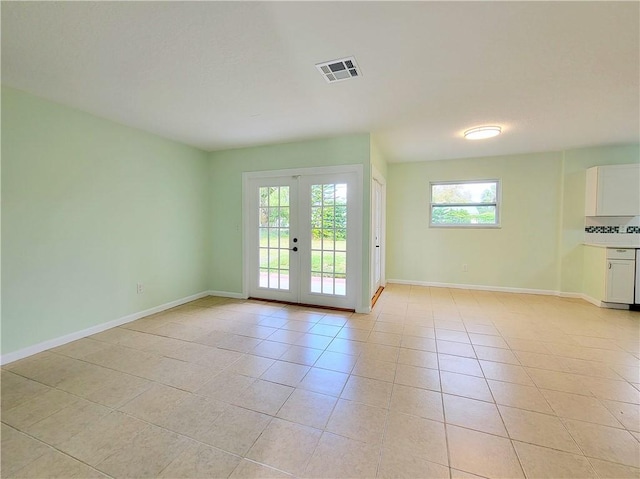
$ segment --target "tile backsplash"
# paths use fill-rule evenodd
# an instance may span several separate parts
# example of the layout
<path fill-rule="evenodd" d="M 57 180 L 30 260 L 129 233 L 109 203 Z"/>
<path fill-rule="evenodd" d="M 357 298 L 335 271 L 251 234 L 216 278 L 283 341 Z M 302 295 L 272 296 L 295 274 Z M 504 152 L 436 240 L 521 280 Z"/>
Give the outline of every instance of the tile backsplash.
<path fill-rule="evenodd" d="M 622 229 L 622 234 L 640 234 L 640 226 L 585 226 L 585 233 L 611 233 L 620 234 Z"/>
<path fill-rule="evenodd" d="M 585 217 L 585 242 L 590 243 L 610 245 L 624 245 L 634 247 L 640 245 L 640 217 Z"/>

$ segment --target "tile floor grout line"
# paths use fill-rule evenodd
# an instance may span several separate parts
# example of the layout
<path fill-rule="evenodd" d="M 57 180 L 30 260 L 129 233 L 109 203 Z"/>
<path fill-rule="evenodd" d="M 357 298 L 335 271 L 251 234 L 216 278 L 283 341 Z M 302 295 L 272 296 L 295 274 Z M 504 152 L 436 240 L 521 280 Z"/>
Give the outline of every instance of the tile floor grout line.
<path fill-rule="evenodd" d="M 540 387 L 536 382 L 532 380 L 531 371 L 539 368 L 524 367 L 525 374 L 531 381 L 533 386 L 533 390 L 535 390 L 539 393 L 542 394 L 541 391 L 545 389 Z M 241 358 L 247 357 L 249 355 L 255 355 L 252 350 L 247 352 L 243 352 L 241 357 L 237 359 L 233 362 L 226 366 L 225 369 L 221 370 L 211 377 L 211 381 L 212 379 L 231 367 L 231 365 L 236 363 L 241 360 Z M 121 374 L 122 374 L 134 377 L 140 377 L 124 371 L 110 368 L 106 366 L 100 364 L 92 363 L 88 363 L 90 364 L 107 369 L 111 369 Z M 442 389 L 442 384 L 441 371 L 440 358 L 437 346 L 438 342 L 435 340 L 436 348 L 436 356 L 438 360 L 438 369 L 439 373 L 440 389 Z M 595 398 L 598 404 L 608 410 L 603 404 L 604 398 L 598 396 L 591 391 L 590 390 L 591 395 L 586 397 Z M 458 310 L 457 317 L 462 322 L 463 326 L 467 332 L 467 336 L 469 334 L 468 332 L 467 325 L 464 320 L 465 316 L 462 311 Z M 563 418 L 554 412 L 553 414 L 544 412 L 543 414 L 553 417 L 558 418 L 565 428 L 564 421 L 567 418 Z M 635 389 L 638 389 L 635 385 L 631 383 L 623 377 L 614 380 L 619 381 L 625 383 L 625 382 Z M 73 396 L 75 396 L 75 394 L 58 388 L 57 386 L 44 385 L 51 389 L 57 389 Z M 388 419 L 390 412 L 390 397 L 388 406 L 386 414 L 385 429 L 386 430 Z M 403 333 L 399 336 L 403 337 L 406 336 L 404 332 L 404 328 L 406 327 L 407 321 L 405 312 L 404 319 L 402 322 L 403 326 Z M 35 383 L 39 383 L 39 382 L 21 374 L 16 373 L 12 371 L 12 373 L 24 378 L 30 381 L 34 381 Z M 579 422 L 583 422 L 587 424 L 592 424 L 605 427 L 613 427 L 608 425 L 603 425 L 596 423 L 592 423 L 588 421 L 576 420 Z M 352 372 L 347 373 L 347 381 L 353 377 L 361 377 Z M 155 380 L 142 377 L 143 379 L 148 381 L 154 384 L 165 384 Z M 629 430 L 622 424 L 622 427 L 613 429 L 626 431 L 630 434 Z M 583 453 L 578 455 L 589 459 L 589 456 L 586 456 L 580 447 L 578 445 L 578 450 Z M 476 345 L 479 346 L 471 342 L 472 348 L 477 357 Z M 449 424 L 446 421 L 446 417 L 444 417 L 444 402 L 442 403 L 443 411 L 443 419 L 445 424 Z M 493 395 L 493 391 L 489 388 L 490 393 L 493 399 L 493 404 L 497 404 Z M 495 381 L 501 382 L 505 384 L 512 384 L 508 381 L 503 381 L 501 378 Z M 189 390 L 185 390 L 188 394 L 198 395 L 198 393 Z M 563 358 L 563 356 L 558 356 L 550 352 L 549 355 L 550 356 L 558 358 Z M 398 367 L 399 363 L 399 358 L 396 354 L 396 358 L 394 362 Z M 474 375 L 470 375 L 465 373 L 456 373 L 464 376 L 475 377 Z M 487 379 L 484 371 L 481 365 L 483 377 L 486 383 Z M 397 372 L 397 367 L 394 373 L 394 379 L 392 384 L 396 384 L 395 380 Z M 347 383 L 345 382 L 340 392 L 340 396 L 341 396 Z M 530 411 L 532 410 L 520 407 L 515 408 L 517 409 L 526 411 Z M 93 402 L 81 396 L 76 396 L 82 400 Z M 380 343 L 372 343 L 367 340 L 363 344 L 370 344 L 374 345 Z M 549 405 L 549 401 L 546 396 L 543 395 L 545 402 Z M 636 435 L 631 434 L 636 441 L 640 440 Z M 316 367 L 315 365 L 319 359 L 315 359 L 317 360 L 309 367 Z M 547 446 L 543 446 L 537 445 L 541 447 L 554 450 L 554 448 L 550 448 Z M 296 345 L 288 344 L 290 350 Z M 68 358 L 72 359 L 82 361 L 82 359 L 70 357 Z M 513 448 L 513 442 L 517 440 L 514 439 L 510 439 Z M 439 393 L 442 399 L 443 395 L 442 390 Z M 622 403 L 627 404 L 636 404 L 634 403 L 629 403 L 622 401 Z M 273 420 L 274 416 L 270 415 L 271 417 L 270 424 Z M 328 350 L 326 347 L 322 352 L 322 354 Z M 564 373 L 571 374 L 576 374 L 574 373 L 570 373 L 564 370 Z M 334 404 L 334 408 L 335 410 L 335 405 L 340 398 L 338 398 Z M 613 464 L 619 464 L 621 463 L 610 461 Z M 332 340 L 337 338 L 337 333 L 332 339 Z M 575 443 L 575 438 L 570 434 L 570 435 Z M 402 344 L 395 347 L 402 348 Z M 616 416 L 616 423 L 620 422 Z M 346 327 L 343 324 L 341 331 Z M 257 379 L 250 375 L 254 381 Z M 531 411 L 536 413 L 540 413 L 540 411 Z M 104 407 L 104 405 L 100 403 L 95 403 L 98 404 Z M 439 317 L 441 320 L 443 317 L 441 314 Z M 252 337 L 250 336 L 238 335 L 245 337 Z M 516 454 L 519 460 L 519 456 L 516 450 Z M 510 348 L 509 351 L 516 351 Z M 501 417 L 504 425 L 504 420 L 501 415 Z M 521 442 L 528 443 L 526 441 L 517 441 Z M 378 466 L 380 465 L 380 457 L 379 459 Z M 105 343 L 112 345 L 115 343 Z M 448 445 L 447 443 L 447 449 L 449 455 Z M 222 350 L 224 349 L 219 347 L 217 348 Z M 396 387 L 392 385 L 392 392 L 394 387 Z M 450 459 L 448 456 L 448 460 L 450 464 Z M 56 355 L 61 353 L 55 352 Z M 280 362 L 285 360 L 279 359 Z M 295 389 L 291 391 L 292 394 L 295 390 Z M 451 468 L 449 463 L 450 471 L 451 474 Z M 613 380 L 605 378 L 603 379 L 609 380 Z M 172 386 L 168 385 L 168 387 L 176 387 Z M 552 407 L 551 411 L 555 411 Z M 308 373 L 308 371 L 305 375 L 305 378 Z M 375 323 L 377 320 L 373 322 L 375 326 Z M 106 407 L 110 409 L 109 405 Z M 120 347 L 126 347 L 125 345 Z M 65 356 L 63 353 L 61 356 Z M 159 357 L 165 357 L 164 355 Z M 192 362 L 186 361 L 184 361 L 190 363 Z M 181 388 L 175 388 L 181 390 Z M 461 397 L 467 397 L 466 395 Z M 333 409 L 331 413 L 333 415 Z M 556 371 L 552 370 L 547 370 L 550 371 Z M 282 404 L 279 409 L 280 411 Z M 40 420 L 45 419 L 44 417 Z M 507 434 L 509 434 L 508 431 L 507 429 Z M 143 334 L 148 334 L 147 332 Z M 179 341 L 183 340 L 177 339 Z M 131 349 L 136 349 L 135 347 Z M 182 359 L 178 361 L 183 361 Z M 521 362 L 518 360 L 519 364 Z M 562 370 L 558 372 L 563 372 Z M 616 371 L 615 373 L 619 375 Z M 43 382 L 39 384 L 44 384 Z M 571 394 L 570 392 L 566 394 Z M 513 407 L 512 405 L 508 407 Z M 472 430 L 476 429 L 470 428 Z M 265 339 L 261 339 L 264 341 Z M 139 394 L 143 394 L 143 392 Z M 136 398 L 132 398 L 132 400 Z M 522 367 L 522 365 L 519 366 Z"/>
<path fill-rule="evenodd" d="M 166 427 L 149 421 L 149 420 L 141 418 L 125 411 L 115 411 L 135 420 L 146 424 L 145 428 L 138 432 L 132 437 L 130 442 L 134 440 L 139 434 L 150 427 L 153 427 L 161 429 L 167 432 L 181 437 L 199 444 L 201 446 L 205 446 L 239 458 L 243 460 L 244 456 L 239 454 L 205 442 L 182 433 L 170 429 Z M 126 447 L 125 445 L 113 454 L 107 457 L 112 456 Z M 214 424 L 223 414 L 222 412 L 214 421 Z M 249 448 L 247 452 L 251 449 Z"/>
<path fill-rule="evenodd" d="M 640 468 L 606 460 L 606 459 L 597 458 L 588 456 L 585 456 L 592 468 L 601 479 L 618 479 L 616 478 L 606 477 L 599 474 L 592 462 L 592 460 L 599 461 L 618 466 L 621 466 L 629 468 L 635 471 L 639 475 L 636 477 L 640 477 Z"/>
<path fill-rule="evenodd" d="M 449 441 L 449 431 L 446 413 L 444 397 L 444 389 L 442 385 L 442 378 L 440 364 L 440 355 L 438 352 L 438 344 L 436 340 L 435 345 L 436 353 L 436 363 L 438 367 L 438 372 L 440 392 L 441 408 L 443 420 L 443 424 L 445 440 L 445 445 L 447 453 L 447 460 L 449 471 L 449 475 L 451 479 L 453 475 L 452 472 L 452 466 L 451 453 Z"/>
<path fill-rule="evenodd" d="M 557 417 L 561 419 L 568 419 L 583 422 L 590 424 L 598 425 L 607 427 L 611 427 L 617 429 L 628 430 L 626 426 L 607 408 L 602 399 L 596 396 L 582 396 L 590 399 L 594 399 L 599 405 L 611 415 L 619 426 L 617 427 L 596 422 L 589 421 L 584 419 L 571 418 L 562 416 L 555 410 L 542 391 L 547 391 L 543 388 L 539 388 L 540 393 L 544 397 L 547 402 L 549 406 L 554 412 Z M 563 394 L 571 395 L 574 393 L 570 393 L 561 391 L 553 391 Z M 632 403 L 627 403 L 621 402 L 628 405 Z M 640 409 L 640 405 L 636 405 L 639 409 Z"/>
<path fill-rule="evenodd" d="M 564 429 L 569 435 L 576 446 L 581 452 L 584 457 L 588 457 L 578 443 L 574 437 L 565 425 L 564 420 L 569 419 L 561 416 L 557 413 L 544 394 L 539 390 L 541 389 L 546 390 L 543 388 L 539 388 L 533 379 L 531 378 L 534 384 L 536 389 L 541 395 L 550 409 L 550 410 L 555 412 L 553 414 L 543 413 L 539 411 L 528 410 L 540 414 L 542 414 L 556 418 L 560 421 Z M 577 419 L 571 419 L 573 420 L 606 427 L 613 427 L 611 426 L 607 426 L 597 423 L 593 423 L 589 421 L 585 421 Z M 593 398 L 597 400 L 599 399 L 595 396 L 583 396 L 586 397 Z M 574 394 L 562 391 L 556 391 L 566 394 Z M 624 426 L 621 428 L 615 428 L 619 429 L 628 430 Z M 540 446 L 543 447 L 547 447 L 551 449 L 556 449 L 548 446 Z M 525 367 L 525 372 L 529 373 Z M 525 442 L 527 441 L 517 440 L 521 442 Z M 531 369 L 537 369 L 536 367 Z M 512 407 L 511 405 L 506 407 Z M 516 409 L 522 409 L 521 407 Z M 500 413 L 501 417 L 502 415 L 501 411 Z M 559 451 L 563 450 L 558 449 Z M 506 423 L 505 426 L 506 429 Z"/>
<path fill-rule="evenodd" d="M 392 392 L 389 398 L 387 406 L 385 413 L 385 419 L 379 445 L 378 458 L 376 466 L 375 477 L 378 477 L 380 472 L 380 468 L 382 465 L 383 454 L 386 434 L 388 430 L 389 425 L 390 413 L 391 415 L 390 405 L 393 393 L 393 387 Z"/>
<path fill-rule="evenodd" d="M 26 432 L 16 428 L 4 422 L 2 423 L 20 433 L 44 445 L 50 449 L 57 451 L 65 456 L 70 458 L 108 477 L 113 479 L 113 477 L 107 473 L 102 471 L 96 467 L 89 464 L 83 461 L 79 458 L 77 458 L 62 450 Z M 34 462 L 42 456 L 41 455 L 26 464 L 13 474 L 17 477 L 17 475 L 20 471 Z"/>
<path fill-rule="evenodd" d="M 384 447 L 384 441 L 388 430 L 391 412 L 391 406 L 396 386 L 397 367 L 399 363 L 399 354 L 398 354 L 393 380 L 391 384 L 391 393 L 387 401 L 387 405 L 385 419 L 385 423 L 383 429 L 382 439 L 381 439 L 379 455 L 378 462 L 376 469 L 376 477 L 378 477 L 382 463 Z"/>
<path fill-rule="evenodd" d="M 495 407 L 501 420 L 512 450 L 516 457 L 521 471 L 522 471 L 523 477 L 528 477 L 525 470 L 524 465 L 515 445 L 511 434 L 508 429 L 501 410 L 497 403 L 493 392 L 487 381 L 487 385 L 489 389 L 491 395 L 494 401 Z"/>
<path fill-rule="evenodd" d="M 243 457 L 239 463 L 234 469 L 228 477 L 232 476 L 236 469 L 240 468 L 241 465 L 243 461 L 247 461 L 267 468 L 270 469 L 280 472 L 290 477 L 296 477 L 296 476 L 290 473 L 268 464 L 262 463 L 253 459 L 247 458 L 248 457 Z"/>
<path fill-rule="evenodd" d="M 91 400 L 72 392 L 61 389 L 56 386 L 50 386 L 28 377 L 17 374 L 12 372 L 12 373 L 17 375 L 23 378 L 43 385 L 47 387 L 51 390 L 57 390 L 81 400 L 106 408 L 111 410 L 111 412 L 117 411 L 118 409 L 111 406 L 96 402 Z M 76 403 L 72 403 L 64 406 L 48 415 L 29 425 L 29 427 L 34 425 L 49 418 L 67 408 L 71 406 Z M 15 406 L 9 409 L 9 411 L 13 410 L 14 408 L 23 406 L 24 403 Z M 9 426 L 17 429 L 16 427 L 4 421 L 0 421 Z M 29 401 L 36 398 L 35 397 L 30 399 L 26 401 Z M 143 394 L 146 390 L 145 391 L 139 394 Z M 26 432 L 19 429 L 22 432 Z"/>

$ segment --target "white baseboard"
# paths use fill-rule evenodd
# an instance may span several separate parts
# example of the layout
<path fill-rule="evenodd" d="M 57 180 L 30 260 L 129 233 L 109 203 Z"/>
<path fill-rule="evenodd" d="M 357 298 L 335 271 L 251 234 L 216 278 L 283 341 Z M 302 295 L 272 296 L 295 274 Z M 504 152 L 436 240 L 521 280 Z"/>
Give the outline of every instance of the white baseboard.
<path fill-rule="evenodd" d="M 586 294 L 577 294 L 577 296 L 586 301 L 594 305 L 602 308 L 623 310 L 627 310 L 631 309 L 631 305 L 627 304 L 619 303 L 606 302 L 601 300 L 596 299 Z"/>
<path fill-rule="evenodd" d="M 224 297 L 236 299 L 248 299 L 248 296 L 247 296 L 242 293 L 241 293 L 222 291 L 211 290 L 206 293 L 211 296 Z"/>
<path fill-rule="evenodd" d="M 547 295 L 553 296 L 558 295 L 558 292 L 551 290 L 532 289 L 508 287 L 492 286 L 465 284 L 446 283 L 434 282 L 417 281 L 394 279 L 388 279 L 387 283 L 412 285 L 419 286 L 435 287 L 457 289 L 477 290 L 482 291 L 503 292 L 524 294 Z"/>
<path fill-rule="evenodd" d="M 0 365 L 4 365 L 27 357 L 49 349 L 63 345 L 68 343 L 136 320 L 178 306 L 213 294 L 213 292 L 205 291 L 193 295 L 176 300 L 142 311 L 135 313 L 110 321 L 103 323 L 53 339 L 47 340 L 42 342 L 10 353 L 4 354 L 0 356 Z"/>
<path fill-rule="evenodd" d="M 557 292 L 556 295 L 560 297 L 566 298 L 581 299 L 586 299 L 586 295 L 582 293 L 570 292 Z"/>
<path fill-rule="evenodd" d="M 582 299 L 598 307 L 602 307 L 602 302 L 585 294 L 586 295 L 581 295 L 581 299 Z"/>
<path fill-rule="evenodd" d="M 561 297 L 574 298 L 578 298 L 588 302 L 598 307 L 602 308 L 624 310 L 630 310 L 630 305 L 626 304 L 606 302 L 601 300 L 596 299 L 584 293 L 569 293 L 561 292 L 557 295 Z"/>
<path fill-rule="evenodd" d="M 606 303 L 591 297 L 583 293 L 565 292 L 550 290 L 533 289 L 506 287 L 475 285 L 446 283 L 415 281 L 392 279 L 386 281 L 390 283 L 423 286 L 473 290 L 527 294 L 554 296 L 568 298 L 582 299 L 598 307 L 617 309 L 629 309 L 627 305 L 617 305 L 614 303 Z"/>

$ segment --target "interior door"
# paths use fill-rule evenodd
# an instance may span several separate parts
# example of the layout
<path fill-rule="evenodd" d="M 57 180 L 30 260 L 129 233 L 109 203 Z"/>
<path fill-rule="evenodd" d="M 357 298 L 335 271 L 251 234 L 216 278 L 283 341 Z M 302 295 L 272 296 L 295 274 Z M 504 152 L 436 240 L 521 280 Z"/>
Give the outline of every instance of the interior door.
<path fill-rule="evenodd" d="M 245 211 L 248 215 L 247 238 L 245 245 L 245 253 L 248 263 L 248 293 L 250 297 L 277 300 L 296 303 L 355 309 L 360 285 L 361 263 L 359 259 L 361 248 L 361 198 L 358 175 L 353 172 L 298 175 L 258 178 L 252 178 L 247 184 Z"/>
<path fill-rule="evenodd" d="M 372 296 L 378 290 L 382 282 L 382 215 L 383 205 L 382 200 L 383 188 L 381 183 L 373 178 L 372 185 L 373 190 L 372 207 L 372 222 L 373 242 L 372 247 L 373 261 L 372 274 L 373 272 L 372 285 Z"/>

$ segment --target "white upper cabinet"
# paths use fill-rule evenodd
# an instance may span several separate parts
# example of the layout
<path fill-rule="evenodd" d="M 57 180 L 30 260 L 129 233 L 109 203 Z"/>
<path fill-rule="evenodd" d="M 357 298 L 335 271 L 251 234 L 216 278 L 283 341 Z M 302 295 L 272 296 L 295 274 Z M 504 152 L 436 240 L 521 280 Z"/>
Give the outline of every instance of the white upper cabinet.
<path fill-rule="evenodd" d="M 592 167 L 587 170 L 586 181 L 585 216 L 640 216 L 640 164 L 629 164 L 627 165 L 616 165 Z"/>

